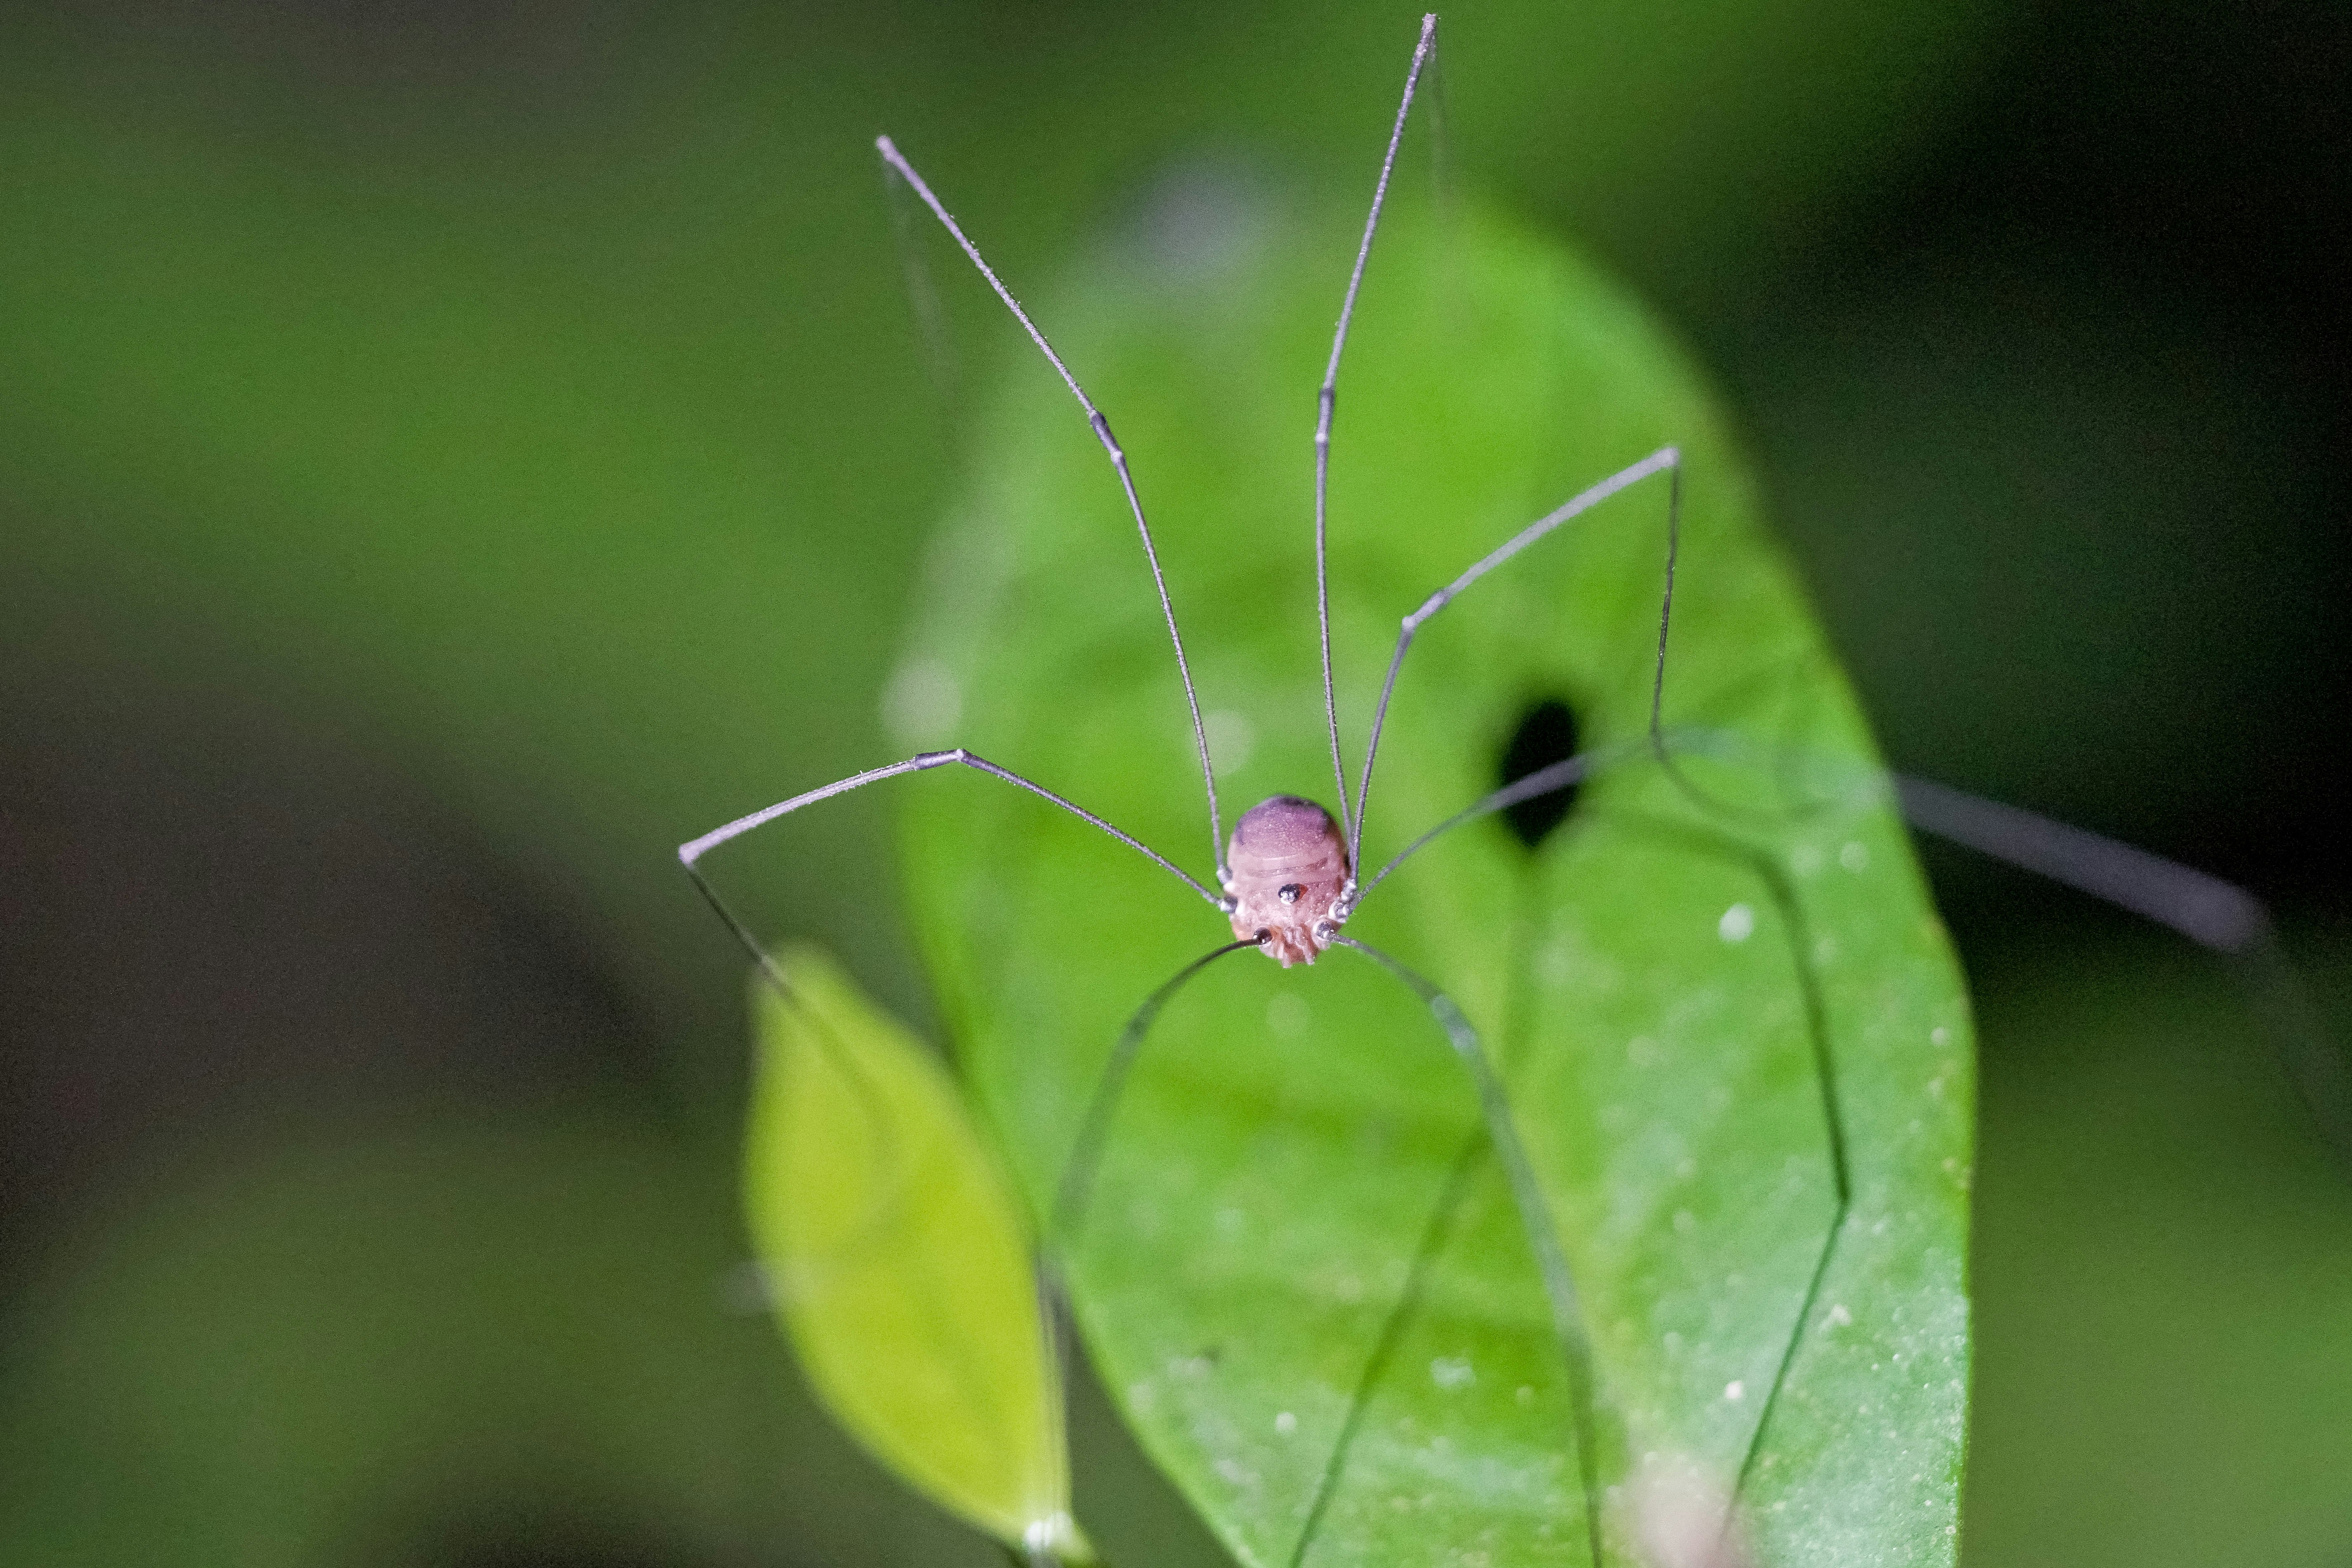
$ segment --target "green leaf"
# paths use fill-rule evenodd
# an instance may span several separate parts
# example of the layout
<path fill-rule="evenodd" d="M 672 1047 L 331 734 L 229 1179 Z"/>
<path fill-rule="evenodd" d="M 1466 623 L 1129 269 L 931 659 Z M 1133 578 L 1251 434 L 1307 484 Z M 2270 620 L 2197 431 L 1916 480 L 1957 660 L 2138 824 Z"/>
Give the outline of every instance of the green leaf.
<path fill-rule="evenodd" d="M 1710 1540 L 1725 1498 L 1763 1563 L 1948 1563 L 1954 1557 L 1969 1352 L 1964 1270 L 1974 1076 L 1962 984 L 1898 823 L 1884 807 L 1873 744 L 1697 376 L 1630 301 L 1554 245 L 1471 213 L 1441 228 L 1398 212 L 1375 251 L 1339 400 L 1332 476 L 1332 638 L 1351 767 L 1402 616 L 1536 516 L 1669 442 L 1688 463 L 1666 724 L 1714 737 L 1674 775 L 1642 752 L 1665 552 L 1665 481 L 1628 489 L 1480 582 L 1420 635 L 1398 686 L 1365 832 L 1370 866 L 1495 787 L 1499 756 L 1531 701 L 1565 699 L 1588 746 L 1621 752 L 1534 854 L 1491 819 L 1444 837 L 1369 898 L 1349 928 L 1444 985 L 1507 1066 L 1507 1096 L 1578 1288 L 1601 1441 L 1579 1455 L 1569 1371 L 1521 1216 L 1496 1170 L 1469 1080 L 1419 1000 L 1356 952 L 1287 973 L 1247 952 L 1206 969 L 1159 1017 L 1112 1122 L 1080 1235 L 1059 1243 L 1087 1350 L 1148 1449 L 1244 1563 L 1429 1561 L 1624 1562 L 1664 1536 Z M 1217 747 L 1225 820 L 1268 794 L 1333 795 L 1318 671 L 1309 500 L 1314 392 L 1352 247 L 1348 220 L 1284 228 L 1231 192 L 1192 190 L 1178 263 L 1108 247 L 1039 313 L 1135 461 Z M 905 672 L 908 742 L 966 745 L 1102 815 L 1209 879 L 1205 812 L 1177 677 L 1133 529 L 1098 447 L 1047 369 L 1023 359 L 1004 382 Z M 905 782 L 913 903 L 954 1040 L 1034 1211 L 1046 1212 L 1114 1040 L 1144 995 L 1229 934 L 1223 918 L 1157 867 L 1042 802 L 963 768 Z M 1836 1225 L 1841 1156 L 1852 1201 Z"/>
<path fill-rule="evenodd" d="M 904 1027 L 865 997 L 844 970 L 822 951 L 801 947 L 778 961 L 791 999 L 762 984 L 754 997 L 762 1062 L 746 1146 L 746 1200 L 758 1254 L 780 1296 L 782 1321 L 810 1379 L 839 1421 L 908 1485 L 1011 1546 L 1047 1546 L 1066 1563 L 1090 1557 L 1072 1524 L 1060 1380 L 1042 1327 L 1029 1243 L 1011 1193 L 946 1074 Z"/>

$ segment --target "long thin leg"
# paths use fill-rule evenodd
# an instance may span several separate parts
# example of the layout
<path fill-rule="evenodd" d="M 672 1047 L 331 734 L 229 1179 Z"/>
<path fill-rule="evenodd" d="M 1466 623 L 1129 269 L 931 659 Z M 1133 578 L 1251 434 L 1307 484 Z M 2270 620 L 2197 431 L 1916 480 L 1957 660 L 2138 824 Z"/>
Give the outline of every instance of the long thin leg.
<path fill-rule="evenodd" d="M 711 849 L 805 806 L 883 780 L 952 763 L 963 764 L 1017 786 L 1057 806 L 1140 853 L 1179 879 L 1222 912 L 1223 900 L 1163 856 L 1107 821 L 1062 796 L 962 747 L 950 750 L 920 753 L 903 762 L 867 771 L 796 796 L 734 820 L 679 847 L 678 858 L 692 872 L 700 858 Z"/>
<path fill-rule="evenodd" d="M 2200 944 L 2224 952 L 2242 952 L 2269 929 L 2263 906 L 2244 889 L 2111 838 L 1924 779 L 1895 774 L 1891 776 L 1896 802 L 1909 824 L 2165 924 Z"/>
<path fill-rule="evenodd" d="M 1525 775 L 1429 829 L 1399 852 L 1362 886 L 1354 901 L 1359 908 L 1382 880 L 1412 856 L 1454 828 L 1530 799 L 1571 786 L 1633 757 L 1649 753 L 1652 742 L 1646 737 L 1582 752 Z"/>
<path fill-rule="evenodd" d="M 1662 728 L 1663 695 L 1678 559 L 1682 475 L 1677 453 L 1671 460 L 1672 474 L 1668 512 L 1668 535 L 1650 707 L 1648 731 L 1654 752 L 1662 764 L 1672 770 L 1671 755 L 1665 744 Z"/>
<path fill-rule="evenodd" d="M 2324 1025 L 2294 963 L 2285 956 L 2266 906 L 2241 887 L 2131 845 L 2017 807 L 1913 775 L 1852 771 L 1856 798 L 1889 798 L 1911 826 L 2146 918 L 2225 958 L 2236 967 L 2285 1070 L 2339 1165 L 2352 1176 L 2352 1060 Z M 1758 743 L 1730 731 L 1678 729 L 1675 737 L 1694 751 L 1724 755 L 1754 756 Z"/>
<path fill-rule="evenodd" d="M 1349 865 L 1357 861 L 1337 719 L 1330 641 L 1327 563 L 1327 510 L 1329 448 L 1339 364 L 1403 132 L 1421 77 L 1435 48 L 1437 16 L 1426 13 L 1376 184 L 1374 195 L 1343 301 L 1318 402 L 1318 419 L 1315 436 L 1315 545 L 1318 625 L 1327 722 L 1343 828 L 1347 828 Z"/>
<path fill-rule="evenodd" d="M 1151 848 L 1074 803 L 963 748 L 921 754 L 903 762 L 871 770 L 801 795 L 732 821 L 679 847 L 679 859 L 696 889 L 753 961 L 764 983 L 789 1005 L 799 1006 L 799 997 L 766 946 L 720 897 L 698 863 L 710 850 L 799 809 L 875 783 L 952 763 L 960 763 L 1013 784 L 1053 804 L 1139 852 L 1183 881 L 1221 911 L 1223 903 L 1201 884 Z M 845 1055 L 835 1063 L 852 1083 L 877 1139 L 887 1144 L 892 1137 L 887 1112 L 876 1089 Z M 865 1229 L 878 1226 L 889 1209 L 889 1201 L 878 1200 Z M 1050 1303 L 1041 1300 L 1041 1309 L 1050 1310 Z"/>
<path fill-rule="evenodd" d="M 2242 888 L 2125 843 L 1927 780 L 1895 773 L 1892 783 L 1904 816 L 1912 826 L 2151 920 L 2237 963 L 2290 1078 L 2339 1163 L 2352 1173 L 2352 1067 L 2324 1027 L 2294 965 L 2284 957 L 2266 906 Z"/>
<path fill-rule="evenodd" d="M 1034 1264 L 1039 1308 L 1048 1357 L 1058 1373 L 1065 1399 L 1053 1410 L 1051 1418 L 1066 1428 L 1066 1400 L 1070 1379 L 1069 1337 L 1059 1318 L 1059 1306 L 1065 1298 L 1058 1253 L 1075 1242 L 1081 1229 L 1101 1151 L 1137 1055 L 1159 1013 L 1178 990 L 1218 958 L 1260 944 L 1245 940 L 1223 944 L 1190 963 L 1155 990 L 1128 1020 L 1089 1099 L 1071 1155 L 1064 1167 Z M 1027 1545 L 1032 1568 L 1061 1568 L 1059 1561 L 1045 1550 L 1050 1543 L 1033 1539 Z"/>
<path fill-rule="evenodd" d="M 1365 953 L 1414 992 L 1431 1010 L 1473 1079 L 1490 1140 L 1502 1166 L 1542 1277 L 1556 1334 L 1568 1365 L 1573 1432 L 1587 1508 L 1587 1524 L 1593 1563 L 1600 1564 L 1600 1436 L 1596 1414 L 1596 1368 L 1573 1279 L 1547 1200 L 1514 1123 L 1503 1085 L 1475 1029 L 1454 1003 L 1432 983 L 1383 951 L 1341 934 L 1334 943 Z"/>
<path fill-rule="evenodd" d="M 2135 847 L 2018 808 L 1908 775 L 1874 773 L 1856 782 L 1873 797 L 1891 796 L 1910 826 L 2146 917 L 2236 963 L 2294 1084 L 2340 1164 L 2352 1173 L 2352 1068 L 2322 1024 L 2260 900 L 2241 888 Z M 1766 1400 L 1766 1413 L 1740 1468 L 1736 1500 L 1761 1452 L 1767 1426 L 1850 1209 L 1852 1185 L 1825 1020 L 1811 969 L 1801 962 L 1799 977 L 1806 996 L 1831 1149 L 1835 1210 L 1826 1240 L 1809 1280 L 1796 1334 L 1785 1348 Z M 1643 741 L 1566 759 L 1496 791 L 1415 840 L 1366 885 L 1365 895 L 1410 855 L 1454 826 L 1574 783 L 1645 746 L 1664 752 L 1669 738 L 1705 752 L 1737 754 L 1755 752 L 1756 743 L 1732 732 L 1698 730 L 1666 732 L 1657 723 L 1654 686 L 1653 729 Z M 1766 881 L 1792 931 L 1804 931 L 1802 905 L 1769 858 L 1751 853 L 1750 864 Z M 1811 947 L 1801 933 L 1795 944 L 1801 954 Z"/>
<path fill-rule="evenodd" d="M 1050 363 L 1086 413 L 1088 422 L 1108 456 L 1134 517 L 1170 634 L 1191 717 L 1207 799 L 1212 841 L 1212 864 L 1218 868 L 1218 881 L 1223 882 L 1223 846 L 1216 789 L 1202 715 L 1164 575 L 1128 460 L 1106 417 L 1100 413 L 1037 326 L 942 204 L 886 135 L 877 138 L 877 148 L 887 166 L 905 181 L 945 228 Z"/>
<path fill-rule="evenodd" d="M 1481 1170 L 1482 1142 L 1474 1137 L 1464 1142 L 1409 1263 L 1403 1285 L 1389 1309 L 1374 1347 L 1360 1371 L 1339 1431 L 1326 1458 L 1287 1567 L 1303 1568 L 1339 1486 L 1375 1393 L 1391 1373 L 1411 1321 L 1425 1304 L 1430 1274 L 1454 1230 L 1475 1175 Z"/>
<path fill-rule="evenodd" d="M 948 751 L 921 753 L 903 762 L 867 771 L 795 796 L 735 820 L 679 847 L 678 857 L 694 885 L 780 993 L 789 996 L 792 991 L 762 943 L 720 899 L 698 867 L 699 858 L 712 849 L 802 808 L 877 782 L 951 763 L 965 765 L 1028 791 L 1131 847 L 1173 875 L 1222 912 L 1223 900 L 1158 852 L 1069 800 L 961 747 Z"/>
<path fill-rule="evenodd" d="M 1805 910 L 1789 876 L 1772 857 L 1725 835 L 1708 834 L 1732 854 L 1744 860 L 1766 888 L 1790 933 L 1790 948 L 1805 1013 L 1814 1080 L 1823 1121 L 1832 1205 L 1829 1223 L 1738 1470 L 1717 1531 L 1717 1552 L 1727 1552 L 1739 1504 L 1765 1447 L 1787 1380 L 1819 1302 L 1822 1289 L 1853 1210 L 1854 1187 L 1835 1051 L 1826 1001 L 1814 963 L 1815 945 Z"/>
<path fill-rule="evenodd" d="M 1760 882 L 1789 933 L 1788 949 L 1803 1008 L 1811 1074 L 1822 1118 L 1825 1160 L 1832 1194 L 1831 1213 L 1786 1342 L 1777 1362 L 1717 1529 L 1716 1552 L 1727 1553 L 1737 1510 L 1766 1447 L 1779 1404 L 1853 1211 L 1854 1186 L 1837 1059 L 1825 995 L 1813 961 L 1814 942 L 1805 909 L 1791 878 L 1771 853 L 1716 827 L 1633 812 L 1627 820 L 1643 823 L 1655 832 L 1684 838 L 1696 852 L 1739 864 Z"/>
<path fill-rule="evenodd" d="M 1664 679 L 1666 618 L 1670 616 L 1674 566 L 1679 534 L 1680 454 L 1675 447 L 1665 447 L 1594 485 L 1521 531 L 1435 594 L 1404 619 L 1377 706 L 1356 803 L 1356 816 L 1349 837 L 1352 844 L 1360 846 L 1363 817 L 1382 730 L 1403 658 L 1419 629 L 1475 583 L 1571 519 L 1629 487 L 1663 470 L 1674 476 L 1669 496 L 1667 578 L 1651 717 L 1653 744 L 1664 754 L 1663 742 L 1659 737 L 1659 699 Z"/>
<path fill-rule="evenodd" d="M 1075 1240 L 1083 1224 L 1104 1142 L 1137 1056 L 1156 1017 L 1174 994 L 1211 963 L 1227 954 L 1262 945 L 1256 940 L 1224 943 L 1187 964 L 1153 992 L 1124 1026 L 1111 1056 L 1097 1080 L 1056 1191 L 1046 1233 L 1049 1245 L 1059 1246 Z"/>

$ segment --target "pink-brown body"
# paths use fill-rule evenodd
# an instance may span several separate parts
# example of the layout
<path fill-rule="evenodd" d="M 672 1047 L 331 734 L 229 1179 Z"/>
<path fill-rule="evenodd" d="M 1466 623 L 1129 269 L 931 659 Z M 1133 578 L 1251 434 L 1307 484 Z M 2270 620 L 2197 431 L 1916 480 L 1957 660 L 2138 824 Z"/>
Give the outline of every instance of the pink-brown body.
<path fill-rule="evenodd" d="M 1320 805 L 1299 797 L 1280 795 L 1260 803 L 1240 817 L 1230 838 L 1224 890 L 1232 901 L 1231 921 L 1237 941 L 1255 941 L 1286 967 L 1313 961 L 1337 935 L 1345 916 L 1341 902 L 1349 890 L 1351 869 L 1343 837 L 1335 819 Z"/>

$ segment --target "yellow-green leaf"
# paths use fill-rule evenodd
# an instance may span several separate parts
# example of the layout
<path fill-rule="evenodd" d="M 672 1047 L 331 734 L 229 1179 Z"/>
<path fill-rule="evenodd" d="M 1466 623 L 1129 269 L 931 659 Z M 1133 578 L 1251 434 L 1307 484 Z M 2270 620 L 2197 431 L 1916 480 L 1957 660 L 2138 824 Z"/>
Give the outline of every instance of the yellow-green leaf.
<path fill-rule="evenodd" d="M 791 996 L 761 985 L 754 1005 L 761 1060 L 746 1145 L 746 1201 L 755 1246 L 778 1297 L 781 1317 L 809 1378 L 836 1417 L 886 1466 L 936 1502 L 1011 1545 L 1046 1545 L 1066 1563 L 1088 1555 L 1072 1523 L 1059 1373 L 1045 1334 L 1028 1235 L 1002 1172 L 974 1131 L 949 1075 L 899 1022 L 874 1005 L 827 953 L 800 947 L 779 960 Z"/>

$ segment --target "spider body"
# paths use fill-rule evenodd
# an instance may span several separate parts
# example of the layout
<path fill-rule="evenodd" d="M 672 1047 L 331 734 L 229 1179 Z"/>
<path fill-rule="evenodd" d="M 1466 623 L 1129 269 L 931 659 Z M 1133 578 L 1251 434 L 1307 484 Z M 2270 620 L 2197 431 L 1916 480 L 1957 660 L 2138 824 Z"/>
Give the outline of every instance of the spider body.
<path fill-rule="evenodd" d="M 1225 890 L 1234 938 L 1257 943 L 1284 967 L 1311 963 L 1330 944 L 1345 922 L 1353 885 L 1349 857 L 1339 824 L 1324 807 L 1301 796 L 1274 795 L 1250 809 L 1237 822 L 1228 845 Z"/>

